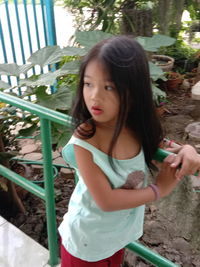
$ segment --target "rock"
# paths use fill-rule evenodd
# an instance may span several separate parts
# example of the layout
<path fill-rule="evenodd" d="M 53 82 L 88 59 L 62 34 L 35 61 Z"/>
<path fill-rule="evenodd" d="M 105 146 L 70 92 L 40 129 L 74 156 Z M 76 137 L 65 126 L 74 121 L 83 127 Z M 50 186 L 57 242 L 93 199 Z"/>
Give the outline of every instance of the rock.
<path fill-rule="evenodd" d="M 192 264 L 195 264 L 193 265 L 197 267 L 200 266 L 200 259 L 196 259 L 192 261 Z"/>
<path fill-rule="evenodd" d="M 26 154 L 23 158 L 24 159 L 30 160 L 33 161 L 41 160 L 42 158 L 42 154 L 40 153 L 35 152 L 35 153 Z"/>
<path fill-rule="evenodd" d="M 30 144 L 23 146 L 21 150 L 18 152 L 21 154 L 26 154 L 34 152 L 38 150 L 38 145 L 34 144 Z"/>
<path fill-rule="evenodd" d="M 59 157 L 53 160 L 54 165 L 55 164 L 66 165 L 66 163 L 62 157 Z"/>
<path fill-rule="evenodd" d="M 190 175 L 190 176 L 192 183 L 193 187 L 200 187 L 200 181 L 199 177 L 193 176 L 195 175 Z"/>
<path fill-rule="evenodd" d="M 159 222 L 154 221 L 150 221 L 145 224 L 143 239 L 144 242 L 148 244 L 154 245 L 158 245 L 163 243 L 164 241 L 169 239 L 169 234 L 165 229 Z"/>
<path fill-rule="evenodd" d="M 52 154 L 52 158 L 55 159 L 61 156 L 59 152 L 57 151 L 53 151 Z"/>
<path fill-rule="evenodd" d="M 192 92 L 192 96 L 191 94 L 192 98 L 192 99 L 199 100 L 200 100 L 200 81 L 198 82 L 193 86 L 191 92 Z"/>
<path fill-rule="evenodd" d="M 182 83 L 181 88 L 185 90 L 189 89 L 191 85 L 190 84 L 189 80 L 188 79 L 184 79 Z"/>
<path fill-rule="evenodd" d="M 189 139 L 197 141 L 200 141 L 200 122 L 196 122 L 188 124 L 186 128 L 185 127 L 185 132 L 188 134 L 189 138 Z"/>
<path fill-rule="evenodd" d="M 181 251 L 183 253 L 189 253 L 190 251 L 190 246 L 189 242 L 188 242 L 184 239 L 180 237 L 177 238 L 172 241 L 172 247 L 179 251 Z"/>
<path fill-rule="evenodd" d="M 74 175 L 73 171 L 67 168 L 61 168 L 60 170 L 60 174 L 62 178 L 73 179 L 74 179 Z"/>
<path fill-rule="evenodd" d="M 42 168 L 43 170 L 43 165 L 32 165 L 32 168 L 36 174 L 41 173 Z"/>
<path fill-rule="evenodd" d="M 183 109 L 185 110 L 189 110 L 187 109 L 189 108 L 190 110 L 188 114 L 195 120 L 199 120 L 200 118 L 200 105 L 199 101 L 195 100 L 194 99 L 192 104 L 191 106 L 190 104 L 188 108 L 187 106 Z"/>

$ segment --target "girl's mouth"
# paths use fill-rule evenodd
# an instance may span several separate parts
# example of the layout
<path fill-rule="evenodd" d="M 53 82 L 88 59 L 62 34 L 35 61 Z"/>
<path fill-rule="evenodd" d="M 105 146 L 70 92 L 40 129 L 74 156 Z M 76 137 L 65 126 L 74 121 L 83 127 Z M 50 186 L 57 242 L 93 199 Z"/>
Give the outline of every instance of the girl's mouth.
<path fill-rule="evenodd" d="M 90 109 L 92 110 L 92 114 L 97 115 L 99 115 L 103 113 L 103 111 L 100 107 L 96 106 L 94 106 Z"/>

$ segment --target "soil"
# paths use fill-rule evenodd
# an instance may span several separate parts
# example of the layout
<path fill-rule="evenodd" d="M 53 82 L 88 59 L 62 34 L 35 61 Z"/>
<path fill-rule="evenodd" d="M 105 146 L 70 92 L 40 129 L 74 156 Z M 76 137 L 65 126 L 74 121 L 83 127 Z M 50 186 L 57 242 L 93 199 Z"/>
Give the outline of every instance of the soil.
<path fill-rule="evenodd" d="M 200 193 L 193 192 L 193 186 L 190 179 L 186 177 L 172 194 L 166 198 L 162 200 L 147 206 L 145 219 L 144 234 L 140 241 L 145 245 L 173 262 L 185 267 L 200 267 L 200 236 L 199 232 L 200 210 Z M 186 126 L 190 123 L 196 121 L 200 121 L 200 112 L 198 103 L 190 99 L 190 90 L 179 89 L 178 91 L 167 92 L 169 101 L 166 105 L 164 114 L 161 119 L 167 137 L 180 143 L 188 143 L 194 145 L 199 150 L 200 144 L 200 140 L 190 140 L 184 131 Z M 45 209 L 43 201 L 29 193 L 24 196 L 23 202 L 26 210 L 26 214 L 13 214 L 7 217 L 7 219 L 27 234 L 47 248 L 46 220 L 45 217 Z M 67 210 L 67 206 L 69 199 L 74 187 L 74 183 L 73 179 L 64 179 L 58 176 L 55 181 L 57 222 L 58 226 L 62 220 L 63 215 Z M 152 266 L 126 249 L 126 254 L 124 266 L 135 266 L 139 267 Z"/>

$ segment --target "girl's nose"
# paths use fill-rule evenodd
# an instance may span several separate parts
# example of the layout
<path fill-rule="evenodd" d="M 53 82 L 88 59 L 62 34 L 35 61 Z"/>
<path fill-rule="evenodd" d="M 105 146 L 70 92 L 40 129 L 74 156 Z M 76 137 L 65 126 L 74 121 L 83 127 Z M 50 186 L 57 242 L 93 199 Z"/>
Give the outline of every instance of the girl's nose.
<path fill-rule="evenodd" d="M 101 97 L 101 93 L 99 88 L 98 87 L 94 87 L 93 91 L 92 89 L 92 93 L 91 97 L 93 100 L 97 100 Z"/>

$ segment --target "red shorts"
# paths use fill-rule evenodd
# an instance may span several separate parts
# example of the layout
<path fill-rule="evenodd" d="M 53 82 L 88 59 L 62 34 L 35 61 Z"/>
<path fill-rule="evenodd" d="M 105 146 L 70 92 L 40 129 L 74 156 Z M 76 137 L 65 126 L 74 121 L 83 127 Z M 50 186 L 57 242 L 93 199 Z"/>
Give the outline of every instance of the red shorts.
<path fill-rule="evenodd" d="M 120 267 L 123 261 L 124 251 L 124 249 L 122 249 L 117 252 L 113 255 L 112 256 L 102 260 L 94 262 L 91 262 L 85 261 L 73 256 L 69 253 L 68 252 L 62 244 L 61 245 L 61 267 Z"/>

